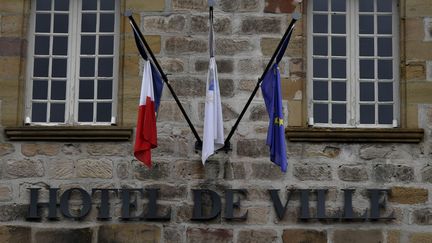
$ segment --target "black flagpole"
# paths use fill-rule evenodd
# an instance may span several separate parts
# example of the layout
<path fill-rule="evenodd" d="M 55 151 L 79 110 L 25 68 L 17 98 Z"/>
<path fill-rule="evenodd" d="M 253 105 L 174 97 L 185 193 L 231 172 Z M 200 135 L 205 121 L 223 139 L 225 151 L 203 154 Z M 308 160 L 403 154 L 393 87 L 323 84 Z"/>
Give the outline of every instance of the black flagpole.
<path fill-rule="evenodd" d="M 132 15 L 132 11 L 129 10 L 125 12 L 125 16 L 129 18 L 130 22 L 137 33 L 141 39 L 141 40 L 151 57 L 158 70 L 162 77 L 162 78 L 170 91 L 176 103 L 180 109 L 189 126 L 193 133 L 196 139 L 198 144 L 202 144 L 202 141 L 184 109 L 175 92 L 170 84 L 168 79 L 158 62 L 153 53 L 151 49 L 145 39 L 143 35 L 135 21 Z"/>
<path fill-rule="evenodd" d="M 246 104 L 235 123 L 226 139 L 225 138 L 224 147 L 220 149 L 226 151 L 230 150 L 230 140 L 232 137 L 240 122 L 249 106 L 257 92 L 261 83 L 262 83 L 263 79 L 268 71 L 272 65 L 276 57 L 279 53 L 281 48 L 286 40 L 288 41 L 291 36 L 295 26 L 296 21 L 300 18 L 300 14 L 294 13 L 292 17 L 293 17 L 291 22 L 288 27 L 284 35 L 280 41 L 273 55 L 267 65 L 265 70 L 260 78 L 259 78 L 257 83 L 253 91 Z"/>

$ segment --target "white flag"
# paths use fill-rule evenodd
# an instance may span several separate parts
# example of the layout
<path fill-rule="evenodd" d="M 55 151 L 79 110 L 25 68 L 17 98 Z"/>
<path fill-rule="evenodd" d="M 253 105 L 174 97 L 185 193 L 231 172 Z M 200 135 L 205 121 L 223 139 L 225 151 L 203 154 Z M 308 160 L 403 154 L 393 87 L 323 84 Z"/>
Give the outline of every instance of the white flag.
<path fill-rule="evenodd" d="M 204 165 L 208 157 L 214 154 L 215 150 L 222 148 L 224 145 L 224 138 L 223 121 L 220 94 L 217 71 L 217 67 L 216 62 L 214 57 L 210 58 L 209 68 L 206 87 L 206 98 L 205 105 L 204 126 L 203 145 L 202 150 L 202 161 Z"/>

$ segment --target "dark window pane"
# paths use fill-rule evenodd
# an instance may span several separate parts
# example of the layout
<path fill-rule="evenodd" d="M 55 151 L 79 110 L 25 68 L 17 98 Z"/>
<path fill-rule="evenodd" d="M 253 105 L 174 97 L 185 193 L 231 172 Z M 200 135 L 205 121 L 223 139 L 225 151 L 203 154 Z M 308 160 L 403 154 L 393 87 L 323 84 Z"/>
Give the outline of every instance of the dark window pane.
<path fill-rule="evenodd" d="M 332 37 L 332 56 L 346 56 L 346 42 L 345 37 Z"/>
<path fill-rule="evenodd" d="M 346 83 L 344 82 L 332 82 L 332 100 L 335 101 L 346 101 Z"/>
<path fill-rule="evenodd" d="M 52 62 L 52 77 L 66 77 L 67 73 L 67 59 L 53 59 Z"/>
<path fill-rule="evenodd" d="M 327 11 L 328 9 L 328 0 L 314 0 L 313 3 L 313 11 Z"/>
<path fill-rule="evenodd" d="M 36 10 L 51 10 L 51 0 L 37 0 L 36 6 Z"/>
<path fill-rule="evenodd" d="M 96 37 L 94 36 L 81 36 L 81 54 L 95 54 L 95 45 Z"/>
<path fill-rule="evenodd" d="M 375 124 L 375 106 L 373 105 L 360 105 L 360 123 L 363 124 Z"/>
<path fill-rule="evenodd" d="M 100 27 L 99 31 L 102 32 L 113 32 L 114 30 L 114 14 L 100 14 Z"/>
<path fill-rule="evenodd" d="M 56 122 L 63 123 L 65 119 L 65 104 L 51 104 L 50 111 L 50 122 Z"/>
<path fill-rule="evenodd" d="M 393 77 L 393 61 L 391 60 L 378 60 L 378 78 L 381 79 L 392 79 Z"/>
<path fill-rule="evenodd" d="M 48 89 L 48 81 L 46 80 L 34 80 L 33 83 L 33 87 L 32 98 L 35 99 L 47 99 Z"/>
<path fill-rule="evenodd" d="M 81 58 L 80 63 L 80 76 L 83 77 L 94 77 L 95 73 L 95 59 L 93 58 Z"/>
<path fill-rule="evenodd" d="M 374 83 L 372 82 L 361 82 L 360 85 L 360 101 L 373 101 L 375 100 L 375 96 Z"/>
<path fill-rule="evenodd" d="M 79 103 L 78 110 L 78 121 L 81 122 L 93 122 L 93 103 Z"/>
<path fill-rule="evenodd" d="M 392 0 L 377 0 L 377 11 L 380 12 L 392 12 Z"/>
<path fill-rule="evenodd" d="M 68 47 L 68 37 L 53 37 L 53 55 L 67 55 Z"/>
<path fill-rule="evenodd" d="M 327 37 L 313 37 L 313 54 L 316 55 L 327 55 L 328 44 L 327 41 Z"/>
<path fill-rule="evenodd" d="M 55 0 L 55 10 L 60 11 L 68 11 L 69 9 L 69 0 Z"/>
<path fill-rule="evenodd" d="M 360 34 L 373 34 L 374 32 L 374 17 L 371 15 L 360 15 L 359 20 L 360 18 L 359 26 L 360 30 L 359 31 Z"/>
<path fill-rule="evenodd" d="M 114 37 L 112 36 L 100 36 L 99 39 L 99 54 L 113 54 L 114 44 Z"/>
<path fill-rule="evenodd" d="M 378 38 L 378 56 L 384 57 L 388 57 L 392 56 L 392 38 Z"/>
<path fill-rule="evenodd" d="M 99 58 L 98 67 L 98 76 L 101 77 L 112 77 L 113 73 L 113 58 Z"/>
<path fill-rule="evenodd" d="M 332 18 L 332 31 L 330 32 L 335 33 L 342 34 L 346 33 L 346 26 L 345 15 L 333 15 L 331 16 Z"/>
<path fill-rule="evenodd" d="M 332 11 L 341 11 L 341 12 L 345 11 L 346 7 L 346 0 L 332 0 L 331 3 L 331 7 Z"/>
<path fill-rule="evenodd" d="M 97 8 L 97 0 L 83 0 L 82 3 L 82 10 L 96 10 Z M 104 1 L 106 0 L 101 0 Z"/>
<path fill-rule="evenodd" d="M 97 98 L 100 99 L 111 99 L 112 97 L 112 80 L 99 80 L 98 83 L 97 94 Z"/>
<path fill-rule="evenodd" d="M 111 103 L 98 103 L 97 106 L 97 116 L 96 118 L 97 122 L 110 122 L 111 120 L 111 113 L 112 107 Z"/>
<path fill-rule="evenodd" d="M 333 104 L 332 107 L 332 123 L 335 124 L 346 124 L 346 113 L 347 115 L 346 109 L 346 105 L 344 104 Z"/>
<path fill-rule="evenodd" d="M 346 78 L 346 60 L 342 60 L 336 59 L 337 60 L 332 60 L 332 77 L 335 78 Z"/>
<path fill-rule="evenodd" d="M 360 60 L 360 78 L 365 79 L 374 79 L 374 60 Z"/>
<path fill-rule="evenodd" d="M 392 34 L 392 16 L 378 16 L 378 34 Z"/>
<path fill-rule="evenodd" d="M 379 105 L 378 108 L 378 123 L 381 124 L 392 124 L 393 118 L 393 105 Z"/>
<path fill-rule="evenodd" d="M 54 100 L 65 100 L 66 98 L 66 81 L 54 81 L 54 79 L 51 83 L 51 99 Z"/>
<path fill-rule="evenodd" d="M 374 10 L 374 0 L 362 0 L 358 1 L 359 3 L 359 10 L 362 12 L 373 12 Z"/>
<path fill-rule="evenodd" d="M 82 20 L 81 31 L 84 32 L 96 32 L 96 14 L 82 14 Z"/>
<path fill-rule="evenodd" d="M 93 99 L 94 97 L 94 80 L 80 80 L 79 85 L 79 99 Z"/>
<path fill-rule="evenodd" d="M 36 32 L 45 33 L 49 33 L 50 31 L 50 21 L 51 17 L 50 14 L 36 14 L 36 29 L 35 27 Z"/>
<path fill-rule="evenodd" d="M 35 54 L 38 55 L 49 55 L 49 54 L 50 36 L 35 36 L 35 46 L 34 44 L 35 50 Z"/>
<path fill-rule="evenodd" d="M 54 17 L 54 33 L 68 33 L 68 15 L 66 14 L 55 14 Z"/>
<path fill-rule="evenodd" d="M 393 83 L 389 82 L 384 82 L 386 83 L 380 82 L 378 84 L 378 101 L 393 101 Z"/>
<path fill-rule="evenodd" d="M 328 105 L 326 104 L 314 104 L 313 115 L 314 113 L 314 122 L 317 123 L 328 123 Z"/>
<path fill-rule="evenodd" d="M 374 38 L 360 38 L 359 47 L 360 45 L 360 56 L 374 56 Z"/>
<path fill-rule="evenodd" d="M 328 19 L 327 15 L 322 15 L 314 14 L 313 17 L 313 32 L 316 33 L 328 33 Z"/>
<path fill-rule="evenodd" d="M 33 73 L 34 77 L 48 77 L 49 61 L 49 59 L 47 58 L 35 58 L 34 61 L 34 68 Z"/>
<path fill-rule="evenodd" d="M 31 117 L 32 122 L 46 122 L 47 114 L 47 104 L 45 103 L 32 103 L 32 119 Z"/>
<path fill-rule="evenodd" d="M 327 78 L 328 76 L 328 60 L 326 59 L 314 59 L 313 62 L 313 77 Z"/>
<path fill-rule="evenodd" d="M 313 99 L 316 100 L 328 100 L 328 82 L 326 81 L 313 81 Z"/>
<path fill-rule="evenodd" d="M 100 9 L 103 10 L 114 10 L 115 8 L 115 1 L 113 0 L 102 0 L 104 1 L 100 1 Z"/>

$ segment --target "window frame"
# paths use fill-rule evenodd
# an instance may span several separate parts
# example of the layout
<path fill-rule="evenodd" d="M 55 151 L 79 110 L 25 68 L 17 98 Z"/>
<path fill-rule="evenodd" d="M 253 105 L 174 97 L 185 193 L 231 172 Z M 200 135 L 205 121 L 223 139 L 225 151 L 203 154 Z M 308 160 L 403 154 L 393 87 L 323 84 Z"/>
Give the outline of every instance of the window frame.
<path fill-rule="evenodd" d="M 32 122 L 32 109 L 33 73 L 35 54 L 35 38 L 36 34 L 35 30 L 36 26 L 36 0 L 32 0 L 30 4 L 30 13 L 29 20 L 27 52 L 28 61 L 26 65 L 25 82 L 25 97 L 24 124 L 34 126 L 107 126 L 116 125 L 118 118 L 118 97 L 120 50 L 120 12 L 121 6 L 119 0 L 114 0 L 115 4 L 114 14 L 113 47 L 113 72 L 112 81 L 111 118 L 109 122 L 78 122 L 79 73 L 81 34 L 81 29 L 82 0 L 78 1 L 73 0 L 69 0 L 68 37 L 67 71 L 66 82 L 65 113 L 65 119 L 63 123 L 59 122 Z M 51 14 L 57 12 L 53 7 L 56 1 L 52 0 L 51 5 L 51 10 L 46 10 L 46 12 Z M 51 101 L 50 85 L 48 85 L 47 92 L 47 102 Z M 52 38 L 50 38 L 50 52 L 49 57 L 52 57 Z M 94 88 L 96 93 L 97 87 L 97 73 L 95 73 L 95 81 Z M 95 45 L 95 60 L 98 56 L 96 43 Z M 51 24 L 50 28 L 53 28 L 54 17 L 51 17 Z M 47 36 L 56 36 L 56 33 L 46 33 Z M 95 12 L 99 13 L 104 12 L 104 10 L 96 9 Z M 96 117 L 96 110 L 93 110 L 93 117 Z M 51 62 L 50 62 L 48 71 L 51 72 Z M 96 18 L 96 24 L 99 24 L 99 18 Z M 93 102 L 98 100 L 95 95 Z M 98 30 L 94 35 L 99 36 Z M 51 108 L 47 104 L 47 110 Z M 98 7 L 101 1 L 98 0 Z"/>
<path fill-rule="evenodd" d="M 307 46 L 306 50 L 307 60 L 306 84 L 308 125 L 315 127 L 334 128 L 391 128 L 400 127 L 400 74 L 399 63 L 400 59 L 399 40 L 400 36 L 399 19 L 399 0 L 392 0 L 392 32 L 393 84 L 393 124 L 360 124 L 360 94 L 359 75 L 360 69 L 359 64 L 360 60 L 359 49 L 359 18 L 360 16 L 358 0 L 347 0 L 346 9 L 346 58 L 347 62 L 346 73 L 346 96 L 347 114 L 346 118 L 347 124 L 332 124 L 329 116 L 329 123 L 318 123 L 314 122 L 313 107 L 314 102 L 313 95 L 313 19 L 313 0 L 309 0 L 306 8 L 306 12 L 308 17 L 306 22 L 307 34 Z M 366 12 L 374 15 L 374 34 L 369 35 L 374 37 L 374 61 L 377 57 L 376 52 L 377 52 L 376 37 L 380 35 L 376 33 L 377 20 L 376 22 L 377 11 L 373 12 Z M 375 71 L 374 91 L 378 95 L 377 86 L 377 62 L 375 61 Z M 378 115 L 377 97 L 375 97 L 375 122 L 378 123 Z M 331 93 L 329 91 L 327 103 L 331 108 L 332 100 Z M 330 48 L 327 49 L 327 61 L 331 57 Z M 333 12 L 329 8 L 327 17 L 331 18 Z M 321 35 L 329 37 L 335 35 L 329 32 Z M 327 46 L 331 47 L 331 42 L 328 40 Z M 329 74 L 331 73 L 331 68 L 328 64 Z M 332 80 L 330 75 L 328 81 Z M 332 86 L 328 85 L 330 91 Z M 329 2 L 332 0 L 325 0 Z"/>

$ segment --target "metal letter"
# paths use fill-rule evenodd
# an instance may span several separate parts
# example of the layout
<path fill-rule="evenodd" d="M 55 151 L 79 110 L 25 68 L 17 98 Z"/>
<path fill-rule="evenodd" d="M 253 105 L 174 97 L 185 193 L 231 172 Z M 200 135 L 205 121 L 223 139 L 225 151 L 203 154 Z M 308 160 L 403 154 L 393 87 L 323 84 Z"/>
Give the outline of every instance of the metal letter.
<path fill-rule="evenodd" d="M 158 207 L 157 203 L 158 193 L 159 189 L 145 189 L 148 194 L 149 199 L 148 200 L 148 213 L 142 216 L 142 218 L 149 220 L 162 221 L 167 221 L 171 219 L 171 207 L 165 216 L 159 216 L 157 215 Z"/>
<path fill-rule="evenodd" d="M 226 202 L 225 209 L 225 216 L 224 218 L 228 220 L 245 220 L 247 219 L 248 211 L 241 216 L 239 217 L 234 217 L 234 209 L 236 208 L 240 208 L 240 196 L 239 198 L 235 203 L 234 200 L 234 193 L 237 192 L 242 195 L 246 197 L 247 193 L 248 192 L 244 189 L 229 189 L 226 191 L 225 200 L 225 204 Z"/>
<path fill-rule="evenodd" d="M 210 220 L 215 218 L 219 216 L 221 209 L 221 199 L 219 195 L 215 192 L 211 190 L 207 189 L 196 189 L 198 190 L 193 190 L 194 200 L 193 216 L 192 216 L 191 220 Z M 202 196 L 205 194 L 209 195 L 212 203 L 211 208 L 212 209 L 209 215 L 205 217 L 203 210 L 203 203 Z"/>
<path fill-rule="evenodd" d="M 380 210 L 385 208 L 386 202 L 384 198 L 381 202 L 380 200 L 381 192 L 385 192 L 387 193 L 391 191 L 388 189 L 368 189 L 368 191 L 370 195 L 370 204 L 371 206 L 370 211 L 370 215 L 369 219 L 372 220 L 378 220 L 382 219 L 389 220 L 395 219 L 394 214 L 394 210 L 389 216 L 385 217 L 380 217 Z"/>
<path fill-rule="evenodd" d="M 92 195 L 94 195 L 96 191 L 100 191 L 101 193 L 101 198 L 98 216 L 97 219 L 100 220 L 107 220 L 111 219 L 110 214 L 110 213 L 109 192 L 112 191 L 116 193 L 119 191 L 116 189 L 99 189 L 95 188 L 97 189 L 92 189 Z"/>
<path fill-rule="evenodd" d="M 73 218 L 77 220 L 81 220 L 82 219 L 90 212 L 91 208 L 91 198 L 89 194 L 84 190 L 80 188 L 73 188 L 66 190 L 60 198 L 60 209 L 63 215 L 68 218 Z M 79 214 L 76 216 L 72 215 L 70 212 L 69 206 L 69 202 L 71 195 L 73 191 L 77 191 L 81 194 L 82 206 L 81 210 L 79 210 Z"/>
<path fill-rule="evenodd" d="M 287 194 L 287 199 L 285 204 L 283 207 L 280 200 L 279 193 L 278 195 L 279 190 L 273 189 L 271 189 L 267 191 L 269 191 L 271 199 L 273 203 L 273 206 L 275 210 L 277 216 L 279 220 L 282 220 L 284 216 L 287 209 L 287 206 L 290 200 L 292 193 L 292 191 Z"/>
<path fill-rule="evenodd" d="M 124 220 L 135 220 L 139 219 L 139 217 L 133 216 L 131 216 L 131 208 L 132 210 L 137 208 L 137 197 L 132 203 L 131 200 L 131 193 L 137 191 L 135 192 L 139 192 L 140 198 L 143 198 L 144 194 L 143 189 L 121 189 L 122 204 L 121 215 L 121 219 Z"/>

